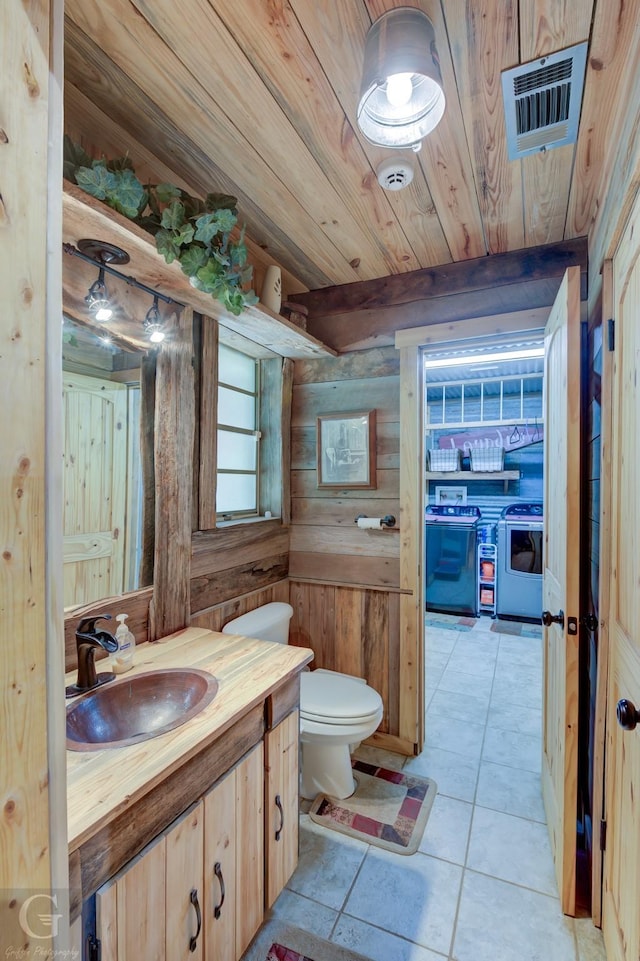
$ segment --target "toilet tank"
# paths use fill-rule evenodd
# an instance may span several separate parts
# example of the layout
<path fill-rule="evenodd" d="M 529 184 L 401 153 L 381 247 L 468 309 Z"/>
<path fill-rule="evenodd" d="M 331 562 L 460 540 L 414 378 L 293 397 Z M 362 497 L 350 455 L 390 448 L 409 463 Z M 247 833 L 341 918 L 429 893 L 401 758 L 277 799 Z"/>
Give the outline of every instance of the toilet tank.
<path fill-rule="evenodd" d="M 272 602 L 257 608 L 243 615 L 228 622 L 222 629 L 222 633 L 233 634 L 238 634 L 257 639 L 288 644 L 289 622 L 293 613 L 293 608 L 288 603 L 280 602 Z"/>

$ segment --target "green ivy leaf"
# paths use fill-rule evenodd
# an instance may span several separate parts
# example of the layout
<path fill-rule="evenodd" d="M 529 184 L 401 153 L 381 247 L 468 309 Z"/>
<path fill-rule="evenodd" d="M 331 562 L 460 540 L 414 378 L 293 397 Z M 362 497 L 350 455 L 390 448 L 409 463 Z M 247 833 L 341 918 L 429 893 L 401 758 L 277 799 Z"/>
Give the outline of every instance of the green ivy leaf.
<path fill-rule="evenodd" d="M 129 156 L 125 154 L 125 156 L 117 158 L 111 160 L 107 160 L 106 165 L 109 170 L 116 172 L 127 170 L 134 171 L 133 164 Z"/>
<path fill-rule="evenodd" d="M 185 209 L 182 203 L 174 200 L 163 210 L 161 222 L 162 227 L 169 229 L 178 229 L 185 223 Z"/>
<path fill-rule="evenodd" d="M 110 205 L 131 219 L 135 219 L 146 208 L 148 201 L 148 195 L 143 186 L 131 169 L 125 169 L 113 173 L 116 181 L 111 197 L 107 196 Z"/>
<path fill-rule="evenodd" d="M 92 167 L 82 167 L 78 168 L 75 174 L 76 183 L 86 192 L 100 200 L 104 200 L 111 194 L 115 187 L 116 179 L 115 174 L 107 169 L 102 163 L 98 163 Z"/>
<path fill-rule="evenodd" d="M 90 168 L 92 165 L 92 160 L 83 148 L 79 145 L 75 144 L 66 133 L 63 139 L 63 174 L 64 178 L 72 182 L 76 182 L 75 177 L 75 173 L 79 167 L 85 167 Z"/>
<path fill-rule="evenodd" d="M 168 183 L 157 184 L 154 192 L 158 202 L 161 204 L 170 204 L 173 200 L 177 200 L 181 198 L 181 191 L 175 185 Z"/>
<path fill-rule="evenodd" d="M 195 235 L 196 239 L 208 245 L 219 235 L 224 235 L 232 229 L 236 222 L 236 215 L 230 210 L 223 209 L 205 214 L 196 220 L 196 225 L 197 229 Z M 224 240 L 224 236 L 220 239 Z"/>
<path fill-rule="evenodd" d="M 155 238 L 157 251 L 164 257 L 166 262 L 170 264 L 180 256 L 180 247 L 176 243 L 172 232 L 161 228 L 157 233 Z"/>
<path fill-rule="evenodd" d="M 206 251 L 203 247 L 197 246 L 192 246 L 181 252 L 179 257 L 182 270 L 187 276 L 191 277 L 196 276 L 199 269 L 207 262 L 208 256 Z"/>

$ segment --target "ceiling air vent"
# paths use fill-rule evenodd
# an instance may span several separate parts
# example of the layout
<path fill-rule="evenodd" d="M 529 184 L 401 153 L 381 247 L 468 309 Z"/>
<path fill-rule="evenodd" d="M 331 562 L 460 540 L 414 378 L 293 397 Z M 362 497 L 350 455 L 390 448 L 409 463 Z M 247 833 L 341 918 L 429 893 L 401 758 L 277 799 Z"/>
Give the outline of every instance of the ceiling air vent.
<path fill-rule="evenodd" d="M 554 147 L 575 142 L 578 130 L 586 61 L 587 47 L 586 42 L 503 72 L 502 83 L 506 122 L 509 160 L 513 160 Z"/>

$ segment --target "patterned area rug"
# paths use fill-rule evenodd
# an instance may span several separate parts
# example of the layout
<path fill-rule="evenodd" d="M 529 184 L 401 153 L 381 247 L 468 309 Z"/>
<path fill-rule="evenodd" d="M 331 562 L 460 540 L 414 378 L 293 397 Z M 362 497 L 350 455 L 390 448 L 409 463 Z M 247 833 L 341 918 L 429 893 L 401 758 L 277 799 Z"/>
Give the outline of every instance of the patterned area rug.
<path fill-rule="evenodd" d="M 526 637 L 533 637 L 540 638 L 542 635 L 542 626 L 534 623 L 526 623 L 515 621 L 496 619 L 492 624 L 490 630 L 497 633 Z"/>
<path fill-rule="evenodd" d="M 363 956 L 337 944 L 327 941 L 294 926 L 276 916 L 270 916 L 265 922 L 240 961 L 368 961 Z"/>
<path fill-rule="evenodd" d="M 428 612 L 425 617 L 425 626 L 465 632 L 470 631 L 477 625 L 477 618 L 470 617 L 435 613 L 436 612 Z"/>
<path fill-rule="evenodd" d="M 438 788 L 433 780 L 383 768 L 353 758 L 352 765 L 358 788 L 351 797 L 344 800 L 338 800 L 322 794 L 317 796 L 312 805 L 309 814 L 312 820 L 324 826 L 394 852 L 407 855 L 413 854 L 418 848 Z"/>

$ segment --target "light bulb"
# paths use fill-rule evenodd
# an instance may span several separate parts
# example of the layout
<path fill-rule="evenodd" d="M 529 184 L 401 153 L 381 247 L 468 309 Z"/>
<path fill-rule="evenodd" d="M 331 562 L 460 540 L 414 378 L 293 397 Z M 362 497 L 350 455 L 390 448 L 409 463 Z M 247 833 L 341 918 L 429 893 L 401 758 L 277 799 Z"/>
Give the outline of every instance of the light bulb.
<path fill-rule="evenodd" d="M 413 92 L 412 73 L 400 73 L 392 75 L 387 78 L 386 89 L 386 95 L 390 104 L 395 107 L 401 107 L 406 105 L 410 100 Z"/>
<path fill-rule="evenodd" d="M 165 339 L 165 335 L 164 331 L 160 330 L 154 330 L 150 332 L 149 338 L 150 342 L 155 343 L 161 343 Z"/>
<path fill-rule="evenodd" d="M 101 322 L 106 322 L 110 320 L 113 314 L 113 310 L 108 307 L 101 306 L 97 309 L 95 313 L 95 317 L 96 321 Z"/>

